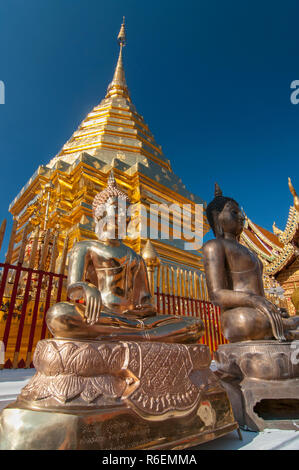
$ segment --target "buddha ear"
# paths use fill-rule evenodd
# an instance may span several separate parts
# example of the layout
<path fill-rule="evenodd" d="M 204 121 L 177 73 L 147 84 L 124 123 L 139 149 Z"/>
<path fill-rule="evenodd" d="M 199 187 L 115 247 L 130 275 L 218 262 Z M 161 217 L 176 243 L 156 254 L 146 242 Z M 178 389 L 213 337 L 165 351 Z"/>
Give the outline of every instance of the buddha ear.
<path fill-rule="evenodd" d="M 222 227 L 220 223 L 219 218 L 220 213 L 216 211 L 213 211 L 212 213 L 214 228 L 215 237 L 218 238 L 222 238 L 224 237 L 224 233 Z"/>

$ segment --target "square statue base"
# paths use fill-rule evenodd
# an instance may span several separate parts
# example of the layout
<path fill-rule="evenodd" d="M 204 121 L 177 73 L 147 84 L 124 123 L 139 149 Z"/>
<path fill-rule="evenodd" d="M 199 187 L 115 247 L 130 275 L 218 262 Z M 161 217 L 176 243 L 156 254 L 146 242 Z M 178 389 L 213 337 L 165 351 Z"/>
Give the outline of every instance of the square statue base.
<path fill-rule="evenodd" d="M 209 368 L 211 360 L 208 347 L 200 344 L 186 345 L 179 344 L 64 340 L 51 339 L 38 342 L 33 361 L 37 371 L 27 386 L 23 388 L 16 402 L 5 408 L 0 415 L 0 449 L 42 449 L 46 450 L 63 449 L 115 450 L 120 449 L 181 449 L 191 447 L 226 434 L 238 428 L 226 393 L 217 378 Z"/>
<path fill-rule="evenodd" d="M 215 357 L 217 368 L 216 374 L 227 392 L 232 405 L 234 416 L 240 425 L 253 431 L 261 431 L 266 428 L 292 430 L 298 430 L 299 426 L 299 361 L 294 357 L 296 353 L 292 347 L 292 343 L 288 342 L 281 343 L 274 341 L 250 341 L 228 344 L 219 346 Z"/>

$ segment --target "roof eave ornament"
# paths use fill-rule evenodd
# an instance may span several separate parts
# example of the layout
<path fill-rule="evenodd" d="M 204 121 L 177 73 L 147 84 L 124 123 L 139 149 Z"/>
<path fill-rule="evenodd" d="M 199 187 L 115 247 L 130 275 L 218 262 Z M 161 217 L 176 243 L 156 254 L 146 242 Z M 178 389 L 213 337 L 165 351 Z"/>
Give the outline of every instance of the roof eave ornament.
<path fill-rule="evenodd" d="M 117 38 L 119 43 L 121 47 L 124 47 L 126 44 L 126 39 L 125 22 L 125 18 L 123 15 L 123 22 L 121 26 L 120 31 Z"/>
<path fill-rule="evenodd" d="M 292 184 L 291 179 L 289 176 L 288 180 L 288 184 L 290 191 L 292 194 L 294 198 L 294 204 L 295 208 L 299 214 L 299 197 L 296 192 Z"/>

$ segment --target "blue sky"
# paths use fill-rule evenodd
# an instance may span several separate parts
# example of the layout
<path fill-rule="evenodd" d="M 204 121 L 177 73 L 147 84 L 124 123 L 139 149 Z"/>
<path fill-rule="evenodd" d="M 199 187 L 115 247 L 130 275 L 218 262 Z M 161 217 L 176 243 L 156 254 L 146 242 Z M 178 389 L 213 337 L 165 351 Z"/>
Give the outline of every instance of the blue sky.
<path fill-rule="evenodd" d="M 133 102 L 146 121 L 176 173 L 180 175 L 187 188 L 209 202 L 213 196 L 214 181 L 218 182 L 226 195 L 237 199 L 249 217 L 269 230 L 274 220 L 280 228 L 284 228 L 292 199 L 288 189 L 287 179 L 290 175 L 299 193 L 299 107 L 290 103 L 290 83 L 299 78 L 298 37 L 299 3 L 295 0 L 278 1 L 236 0 L 187 0 L 182 1 L 166 0 L 110 0 L 0 0 L 0 79 L 5 83 L 6 103 L 0 106 L 0 137 L 1 183 L 0 217 L 12 220 L 7 211 L 10 203 L 40 164 L 46 164 L 60 149 L 86 115 L 104 96 L 112 77 L 118 54 L 117 35 L 124 14 L 127 26 L 127 44 L 124 57 L 127 81 Z"/>

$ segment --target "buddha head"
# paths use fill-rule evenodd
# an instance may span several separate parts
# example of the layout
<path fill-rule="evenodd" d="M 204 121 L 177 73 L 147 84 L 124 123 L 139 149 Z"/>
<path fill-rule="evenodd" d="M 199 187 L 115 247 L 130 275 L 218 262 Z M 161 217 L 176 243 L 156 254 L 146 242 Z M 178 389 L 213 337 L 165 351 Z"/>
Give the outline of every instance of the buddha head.
<path fill-rule="evenodd" d="M 117 187 L 113 170 L 111 170 L 108 180 L 108 184 L 106 188 L 95 196 L 92 205 L 93 217 L 95 224 L 95 232 L 99 239 L 102 241 L 108 242 L 113 240 L 117 240 L 126 236 L 126 227 L 128 222 L 127 215 L 127 204 L 129 204 L 129 197 Z"/>
<path fill-rule="evenodd" d="M 206 211 L 207 218 L 210 225 L 216 238 L 223 238 L 225 233 L 233 234 L 238 239 L 242 232 L 245 218 L 239 205 L 234 199 L 228 197 L 224 197 L 218 184 L 215 182 L 215 197 L 208 205 Z"/>

